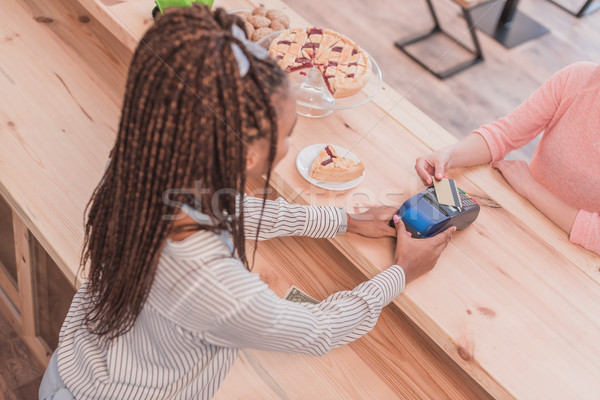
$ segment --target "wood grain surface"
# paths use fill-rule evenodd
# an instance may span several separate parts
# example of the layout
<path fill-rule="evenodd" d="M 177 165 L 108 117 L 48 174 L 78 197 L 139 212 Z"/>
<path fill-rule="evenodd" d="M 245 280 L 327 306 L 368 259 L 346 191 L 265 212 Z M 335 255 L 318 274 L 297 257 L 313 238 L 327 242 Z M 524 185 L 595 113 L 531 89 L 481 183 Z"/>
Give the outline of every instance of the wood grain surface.
<path fill-rule="evenodd" d="M 359 342 L 322 358 L 255 352 L 250 351 L 243 353 L 233 369 L 219 394 L 223 398 L 305 398 L 327 393 L 328 398 L 445 398 L 485 398 L 486 394 L 469 376 L 462 371 L 430 340 L 403 315 L 390 308 L 382 317 L 380 327 L 385 336 L 373 334 L 374 343 Z M 38 85 L 15 85 L 12 89 L 16 97 L 29 97 L 33 108 L 44 119 L 56 118 L 55 125 L 39 127 L 38 120 L 26 120 L 27 109 L 20 113 L 15 110 L 6 115 L 3 127 L 15 130 L 20 119 L 18 126 L 24 133 L 21 142 L 30 139 L 40 162 L 31 164 L 30 156 L 13 143 L 14 133 L 3 136 L 6 155 L 14 151 L 19 166 L 31 175 L 31 182 L 57 168 L 61 173 L 71 168 L 81 182 L 87 179 L 91 189 L 104 166 L 92 153 L 92 148 L 66 143 L 60 138 L 67 131 L 56 127 L 68 126 L 66 118 L 89 120 L 88 115 L 95 119 L 94 109 L 88 112 L 67 96 L 60 96 L 61 90 L 86 80 L 90 83 L 79 88 L 79 94 L 89 90 L 92 95 L 105 94 L 94 99 L 98 108 L 109 104 L 108 110 L 114 112 L 120 88 L 116 82 L 124 80 L 122 66 L 103 51 L 94 58 L 89 56 L 88 48 L 111 40 L 110 36 L 100 41 L 90 29 L 96 25 L 94 19 L 81 24 L 80 17 L 86 13 L 76 6 L 69 13 L 63 2 L 45 3 L 28 0 L 8 8 L 20 30 L 3 36 L 6 43 L 30 34 L 45 38 L 38 42 L 34 39 L 20 43 L 19 62 L 26 63 L 36 57 L 46 58 L 49 69 L 39 66 L 35 71 Z M 306 281 L 323 285 L 322 295 L 338 290 L 356 285 L 365 277 L 355 269 L 348 269 L 346 260 L 326 241 L 319 242 L 328 249 L 315 252 L 315 244 L 299 242 L 286 246 L 276 242 L 260 248 L 257 268 L 263 268 L 262 276 L 268 281 L 281 283 L 273 288 L 282 294 L 288 284 Z M 54 254 L 65 253 L 59 260 L 65 275 L 72 279 L 77 270 L 77 260 L 80 243 L 60 243 L 72 240 L 70 235 L 55 235 L 62 230 L 61 222 L 70 224 L 70 229 L 78 230 L 84 203 L 65 202 L 57 196 L 44 198 L 53 191 L 39 185 L 27 186 L 27 194 L 19 198 L 19 191 L 8 190 L 4 193 L 21 215 L 29 218 L 29 226 Z M 289 251 L 305 254 L 305 259 L 315 263 L 320 260 L 330 260 L 348 276 L 320 277 L 317 269 L 310 275 L 299 273 L 301 278 L 283 277 L 279 270 L 296 264 L 289 257 Z M 41 214 L 55 225 L 55 232 L 45 233 L 37 228 L 38 218 L 32 210 L 43 210 L 34 193 L 45 199 L 43 204 L 63 214 L 55 219 L 52 213 Z M 62 102 L 63 114 L 53 115 L 54 109 L 45 107 L 44 99 L 35 100 L 41 82 L 48 82 L 43 89 L 52 94 L 57 91 L 56 79 L 60 84 L 56 100 Z M 14 189 L 23 175 L 17 174 L 9 180 L 6 168 L 0 181 Z M 27 304 L 26 331 L 32 335 L 34 314 L 31 304 Z M 50 73 L 60 60 L 69 60 L 68 74 Z M 35 147 L 43 134 L 56 145 L 45 155 L 45 146 Z M 21 77 L 16 67 L 12 71 L 1 65 L 8 79 Z M 27 247 L 27 230 L 19 228 L 19 243 Z M 98 69 L 114 67 L 114 76 L 109 80 L 110 73 L 97 74 Z M 90 124 L 85 136 L 97 135 L 98 126 Z M 30 386 L 17 388 L 22 392 L 34 388 L 42 376 L 38 376 Z M 108 135 L 99 138 L 107 150 L 112 138 Z M 18 375 L 16 371 L 2 371 L 2 376 L 13 378 Z M 38 350 L 41 363 L 47 362 L 48 353 Z M 95 161 L 96 176 L 86 175 Z M 53 151 L 61 153 L 56 158 L 47 160 Z M 18 255 L 26 257 L 29 250 L 23 249 Z M 24 343 L 32 344 L 35 340 L 29 336 Z M 377 350 L 374 346 L 379 342 L 386 346 Z M 330 256 L 330 252 L 342 258 L 337 260 Z M 8 32 L 9 24 L 0 24 Z M 392 351 L 400 357 L 389 357 Z M 31 276 L 22 282 L 31 282 Z M 80 153 L 71 158 L 70 153 Z"/>
<path fill-rule="evenodd" d="M 474 225 L 456 235 L 433 272 L 411 284 L 394 303 L 481 386 L 497 398 L 594 399 L 600 391 L 600 349 L 595 338 L 600 337 L 600 258 L 568 242 L 567 236 L 507 186 L 502 178 L 486 166 L 453 171 L 451 177 L 480 201 L 483 210 Z M 79 253 L 83 208 L 103 169 L 119 115 L 114 95 L 96 83 L 95 74 L 74 52 L 48 34 L 51 29 L 32 23 L 25 10 L 9 2 L 0 24 L 2 31 L 0 89 L 10 95 L 1 100 L 0 189 L 68 276 L 74 277 Z M 412 167 L 417 156 L 457 140 L 386 84 L 374 101 L 356 110 L 338 112 L 320 120 L 299 119 L 289 154 L 277 168 L 272 186 L 289 200 L 301 203 L 339 205 L 348 209 L 365 204 L 396 205 L 423 189 Z M 328 142 L 346 147 L 360 157 L 368 169 L 360 187 L 340 193 L 327 192 L 304 181 L 295 169 L 295 156 L 306 145 Z M 122 2 L 81 0 L 82 6 L 131 51 L 148 25 L 152 0 Z M 365 280 L 391 264 L 393 240 L 372 240 L 349 234 L 330 241 Z M 267 373 L 279 386 L 265 380 L 266 392 L 282 397 L 277 388 L 291 390 L 303 381 L 276 375 L 275 371 Z M 282 8 L 291 16 L 292 24 L 305 26 L 310 24 L 278 0 L 260 1 L 268 7 Z M 215 5 L 226 5 L 229 9 L 250 7 L 255 4 L 244 0 L 217 1 Z M 287 358 L 275 354 L 261 366 L 282 365 Z M 332 373 L 335 378 L 321 377 L 332 385 L 344 381 L 344 371 Z M 347 355 L 350 364 L 363 365 L 367 362 L 356 353 Z M 247 351 L 241 365 L 250 367 L 258 355 Z M 321 284 L 318 279 L 302 288 L 316 294 Z M 346 394 L 355 395 L 361 388 L 348 385 Z M 375 376 L 393 390 L 381 374 Z M 239 375 L 257 373 L 244 368 Z M 37 82 L 45 82 L 41 92 Z M 43 191 L 44 197 L 32 195 Z"/>
<path fill-rule="evenodd" d="M 349 345 L 338 348 L 322 357 L 243 350 L 234 367 L 233 373 L 242 363 L 246 372 L 256 375 L 255 379 L 266 383 L 279 398 L 342 398 L 379 399 L 383 398 L 418 399 L 483 399 L 491 397 L 463 371 L 396 307 L 386 307 L 382 313 L 375 328 L 367 335 Z M 295 285 L 317 299 L 323 299 L 337 291 L 351 289 L 365 280 L 364 274 L 349 265 L 347 258 L 327 240 L 288 237 L 258 243 L 256 259 L 253 270 L 281 297 L 291 285 Z M 216 398 L 231 398 L 231 393 L 239 384 L 238 375 L 231 375 L 225 381 Z M 253 186 L 263 188 L 263 183 Z"/>
<path fill-rule="evenodd" d="M 5 11 L 0 18 L 1 56 L 0 89 L 4 95 L 0 101 L 0 192 L 18 213 L 39 241 L 61 268 L 70 282 L 75 279 L 83 237 L 83 210 L 94 188 L 99 181 L 118 126 L 119 109 L 107 94 L 96 82 L 96 76 L 71 50 L 52 35 L 46 23 L 36 21 L 14 1 L 6 2 Z"/>

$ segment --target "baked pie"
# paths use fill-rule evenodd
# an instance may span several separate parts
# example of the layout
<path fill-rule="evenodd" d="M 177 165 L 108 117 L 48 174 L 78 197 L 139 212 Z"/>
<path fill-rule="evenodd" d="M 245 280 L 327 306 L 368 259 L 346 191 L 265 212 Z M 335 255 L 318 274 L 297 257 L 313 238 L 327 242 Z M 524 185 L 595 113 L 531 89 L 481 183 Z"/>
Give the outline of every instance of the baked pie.
<path fill-rule="evenodd" d="M 365 168 L 362 162 L 357 162 L 349 158 L 341 157 L 337 152 L 332 145 L 327 145 L 320 153 L 313 163 L 310 169 L 310 177 L 320 181 L 339 182 L 343 182 L 355 179 L 359 177 L 363 174 Z"/>
<path fill-rule="evenodd" d="M 307 28 L 293 28 L 283 32 L 270 44 L 269 53 L 276 60 L 281 68 L 289 72 L 316 67 L 321 73 L 328 89 L 335 99 L 354 95 L 362 90 L 371 74 L 372 67 L 369 57 L 357 44 L 343 35 L 329 29 Z"/>

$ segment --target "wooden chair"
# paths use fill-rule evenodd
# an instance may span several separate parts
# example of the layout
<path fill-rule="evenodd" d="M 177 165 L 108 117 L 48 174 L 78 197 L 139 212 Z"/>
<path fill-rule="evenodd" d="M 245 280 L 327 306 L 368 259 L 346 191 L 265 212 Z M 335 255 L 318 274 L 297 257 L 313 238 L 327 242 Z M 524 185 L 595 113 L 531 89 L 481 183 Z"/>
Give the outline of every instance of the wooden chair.
<path fill-rule="evenodd" d="M 459 39 L 449 34 L 443 30 L 440 24 L 431 0 L 426 0 L 427 6 L 433 20 L 434 24 L 433 28 L 423 34 L 408 38 L 399 40 L 395 42 L 395 46 L 397 47 L 408 56 L 439 79 L 445 79 L 484 60 L 479 42 L 477 37 L 475 25 L 470 14 L 470 9 L 484 1 L 478 0 L 452 0 L 460 6 L 470 34 L 473 44 L 474 50 L 468 47 Z M 468 61 L 458 63 L 439 72 L 435 71 L 432 66 L 428 66 L 422 59 L 408 50 L 408 46 L 425 40 L 436 34 L 441 34 L 449 38 L 474 56 Z"/>
<path fill-rule="evenodd" d="M 553 0 L 547 0 L 570 14 L 579 18 L 590 14 L 596 11 L 600 10 L 600 2 L 593 4 L 595 0 L 587 0 L 579 10 L 575 12 L 567 8 L 563 5 Z"/>

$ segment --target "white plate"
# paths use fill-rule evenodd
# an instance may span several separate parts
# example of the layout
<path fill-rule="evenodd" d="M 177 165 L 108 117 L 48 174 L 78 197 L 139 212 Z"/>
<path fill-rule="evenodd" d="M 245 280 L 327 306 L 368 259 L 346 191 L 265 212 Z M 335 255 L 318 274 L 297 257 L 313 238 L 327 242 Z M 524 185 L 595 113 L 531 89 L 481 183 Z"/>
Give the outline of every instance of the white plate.
<path fill-rule="evenodd" d="M 300 174 L 309 182 L 314 185 L 325 189 L 342 191 L 343 190 L 347 190 L 355 187 L 361 183 L 364 177 L 364 174 L 357 178 L 346 182 L 327 182 L 314 179 L 310 175 L 310 169 L 314 161 L 327 144 L 314 144 L 307 147 L 300 151 L 296 160 L 296 166 Z M 343 157 L 349 158 L 357 162 L 361 162 L 358 157 L 341 146 L 333 145 L 336 151 Z"/>

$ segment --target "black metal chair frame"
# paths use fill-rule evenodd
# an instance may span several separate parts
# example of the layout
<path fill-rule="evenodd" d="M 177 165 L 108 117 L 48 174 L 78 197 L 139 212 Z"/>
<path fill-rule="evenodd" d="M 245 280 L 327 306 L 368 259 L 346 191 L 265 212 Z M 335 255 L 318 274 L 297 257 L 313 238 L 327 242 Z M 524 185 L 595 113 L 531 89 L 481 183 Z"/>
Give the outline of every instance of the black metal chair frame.
<path fill-rule="evenodd" d="M 547 0 L 551 3 L 557 6 L 572 15 L 578 18 L 588 15 L 596 11 L 600 10 L 600 2 L 593 5 L 594 0 L 587 0 L 580 10 L 575 12 L 567 8 L 561 4 L 553 0 Z"/>
<path fill-rule="evenodd" d="M 428 8 L 432 17 L 434 23 L 434 27 L 424 34 L 420 34 L 414 37 L 399 40 L 395 42 L 395 46 L 397 47 L 414 61 L 427 70 L 439 79 L 443 80 L 480 62 L 484 59 L 475 29 L 475 25 L 472 20 L 469 10 L 467 8 L 461 7 L 473 44 L 475 50 L 468 48 L 463 42 L 444 31 L 441 27 L 431 0 L 426 0 Z M 416 56 L 409 51 L 406 47 L 424 40 L 438 33 L 443 35 L 449 38 L 464 49 L 475 56 L 466 62 L 462 62 L 450 67 L 443 71 L 437 72 L 431 67 L 427 65 Z"/>

